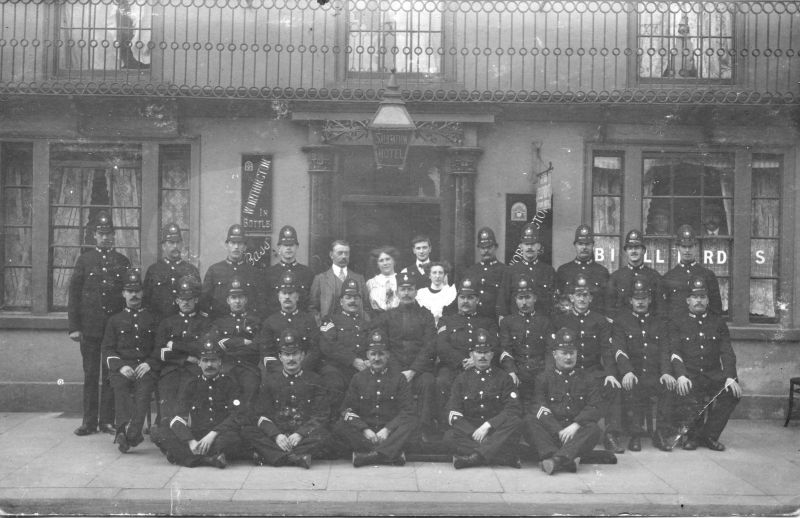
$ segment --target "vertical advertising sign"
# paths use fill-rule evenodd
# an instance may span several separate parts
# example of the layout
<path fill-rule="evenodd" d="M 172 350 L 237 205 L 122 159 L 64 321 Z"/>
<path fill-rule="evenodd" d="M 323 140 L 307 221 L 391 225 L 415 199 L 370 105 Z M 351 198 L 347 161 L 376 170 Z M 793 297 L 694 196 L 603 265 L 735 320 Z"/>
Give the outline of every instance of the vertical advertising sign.
<path fill-rule="evenodd" d="M 272 182 L 273 178 L 272 161 L 272 155 L 242 155 L 241 174 L 241 208 L 240 212 L 241 224 L 246 232 L 248 248 L 244 258 L 255 267 L 265 268 L 270 265 L 271 252 L 272 208 Z"/>

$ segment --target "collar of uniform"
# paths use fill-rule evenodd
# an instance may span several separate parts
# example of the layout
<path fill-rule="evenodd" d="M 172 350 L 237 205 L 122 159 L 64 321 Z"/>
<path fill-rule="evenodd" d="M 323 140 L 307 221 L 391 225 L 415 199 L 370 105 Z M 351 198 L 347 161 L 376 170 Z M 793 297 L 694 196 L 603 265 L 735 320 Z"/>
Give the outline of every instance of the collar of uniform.
<path fill-rule="evenodd" d="M 586 312 L 582 313 L 577 312 L 574 308 L 570 311 L 574 314 L 573 315 L 580 317 L 583 316 L 588 316 L 591 310 L 589 309 L 586 310 Z"/>
<path fill-rule="evenodd" d="M 295 261 L 291 262 L 292 263 L 287 263 L 283 261 L 280 262 L 281 266 L 288 268 L 294 267 L 297 263 L 296 259 Z"/>
<path fill-rule="evenodd" d="M 492 258 L 487 260 L 481 261 L 481 264 L 485 266 L 491 266 L 497 264 L 498 262 L 496 258 Z"/>
<path fill-rule="evenodd" d="M 144 308 L 140 306 L 139 308 L 135 309 L 125 306 L 124 311 L 129 312 L 127 313 L 137 314 L 144 309 Z"/>
<path fill-rule="evenodd" d="M 522 311 L 518 311 L 519 315 L 525 317 L 529 318 L 534 316 L 535 312 L 535 310 L 534 310 L 529 313 L 523 313 Z"/>
<path fill-rule="evenodd" d="M 352 313 L 354 314 L 349 313 L 343 309 L 342 308 L 342 313 L 343 315 L 352 319 L 356 319 L 358 315 L 358 313 Z"/>
<path fill-rule="evenodd" d="M 581 260 L 577 258 L 574 261 L 575 264 L 582 265 L 588 265 L 594 263 L 594 259 L 590 258 L 586 260 Z"/>
<path fill-rule="evenodd" d="M 197 312 L 195 311 L 190 312 L 192 313 L 187 313 L 179 312 L 179 315 L 185 318 L 191 318 L 197 315 Z"/>
<path fill-rule="evenodd" d="M 689 263 L 685 263 L 681 262 L 681 266 L 688 267 L 693 267 L 697 264 L 697 260 L 693 260 Z"/>
<path fill-rule="evenodd" d="M 244 263 L 244 259 L 240 260 L 241 261 L 235 262 L 233 261 L 228 258 L 226 258 L 225 261 L 229 264 L 233 266 L 238 266 Z"/>
<path fill-rule="evenodd" d="M 466 314 L 459 312 L 459 315 L 467 317 L 473 317 L 477 315 L 477 311 L 475 312 L 471 312 L 473 313 Z"/>
<path fill-rule="evenodd" d="M 303 373 L 302 369 L 297 372 L 298 373 L 292 374 L 288 373 L 285 369 L 281 372 L 283 372 L 284 377 L 291 379 L 301 377 Z"/>
<path fill-rule="evenodd" d="M 632 311 L 632 315 L 636 318 L 638 319 L 639 318 L 648 317 L 650 316 L 650 312 L 649 311 L 643 314 L 636 313 L 635 311 Z"/>
<path fill-rule="evenodd" d="M 476 374 L 480 375 L 483 374 L 491 374 L 492 372 L 492 368 L 490 365 L 490 367 L 483 371 L 479 370 L 477 367 L 473 367 L 474 370 Z"/>
<path fill-rule="evenodd" d="M 294 316 L 298 314 L 299 313 L 299 309 L 296 308 L 293 312 L 289 313 L 286 312 L 282 310 L 281 311 L 282 316 Z"/>
<path fill-rule="evenodd" d="M 385 375 L 388 370 L 388 366 L 386 367 L 384 367 L 381 371 L 377 371 L 373 370 L 370 366 L 370 371 L 373 376 L 381 376 Z"/>
<path fill-rule="evenodd" d="M 164 257 L 163 260 L 167 265 L 176 265 L 180 264 L 183 260 L 184 259 L 180 258 L 174 261 L 170 261 L 169 258 Z"/>
<path fill-rule="evenodd" d="M 629 263 L 626 264 L 626 265 L 628 269 L 636 271 L 636 270 L 640 270 L 644 268 L 644 263 L 643 263 L 639 265 L 633 265 Z"/>
<path fill-rule="evenodd" d="M 231 312 L 229 313 L 230 315 L 231 316 L 238 319 L 239 318 L 245 318 L 246 314 L 246 311 L 244 311 L 237 313 Z"/>
<path fill-rule="evenodd" d="M 708 314 L 708 312 L 704 312 L 703 314 L 698 315 L 690 311 L 689 313 L 691 317 L 696 319 L 699 318 L 706 318 Z"/>
<path fill-rule="evenodd" d="M 559 368 L 554 368 L 555 373 L 556 373 L 561 376 L 570 376 L 574 375 L 576 371 L 575 368 L 565 372 L 558 369 Z"/>
<path fill-rule="evenodd" d="M 203 374 L 201 374 L 201 376 L 204 381 L 208 381 L 215 382 L 222 376 L 222 373 L 219 373 L 212 378 L 209 378 L 207 377 Z"/>
<path fill-rule="evenodd" d="M 538 257 L 531 261 L 528 261 L 524 259 L 520 259 L 520 262 L 525 265 L 528 266 L 532 266 L 538 264 Z"/>
<path fill-rule="evenodd" d="M 96 250 L 98 253 L 105 254 L 109 253 L 112 249 L 111 248 L 105 249 L 98 246 L 95 246 Z"/>

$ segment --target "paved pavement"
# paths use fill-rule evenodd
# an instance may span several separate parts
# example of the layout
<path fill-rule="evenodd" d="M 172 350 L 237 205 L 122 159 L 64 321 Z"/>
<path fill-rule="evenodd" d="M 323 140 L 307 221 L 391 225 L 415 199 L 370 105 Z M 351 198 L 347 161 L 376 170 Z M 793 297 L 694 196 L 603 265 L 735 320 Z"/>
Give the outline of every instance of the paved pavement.
<path fill-rule="evenodd" d="M 1 413 L 0 418 L 0 513 L 25 514 L 221 514 L 254 515 L 274 514 L 351 515 L 401 514 L 516 515 L 569 514 L 748 515 L 796 514 L 800 506 L 800 422 L 784 429 L 779 421 L 731 421 L 722 438 L 729 450 L 721 453 L 708 450 L 661 452 L 646 443 L 642 452 L 621 454 L 617 465 L 581 465 L 577 474 L 546 475 L 532 462 L 524 463 L 522 471 L 508 467 L 486 467 L 457 471 L 447 463 L 414 462 L 402 467 L 367 467 L 355 469 L 346 461 L 319 461 L 311 469 L 256 467 L 244 462 L 234 463 L 226 469 L 177 467 L 169 464 L 149 440 L 125 455 L 119 453 L 108 434 L 80 438 L 72 434 L 80 419 L 44 413 Z"/>

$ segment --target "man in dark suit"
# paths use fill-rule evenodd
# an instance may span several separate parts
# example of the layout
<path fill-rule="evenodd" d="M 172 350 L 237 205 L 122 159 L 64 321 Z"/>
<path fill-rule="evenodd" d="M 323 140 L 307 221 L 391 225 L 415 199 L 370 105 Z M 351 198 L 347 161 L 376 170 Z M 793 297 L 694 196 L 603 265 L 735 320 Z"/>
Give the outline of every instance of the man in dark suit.
<path fill-rule="evenodd" d="M 365 279 L 362 275 L 349 270 L 350 244 L 343 240 L 337 240 L 332 243 L 329 255 L 332 262 L 331 268 L 315 276 L 312 283 L 309 304 L 309 311 L 316 317 L 318 325 L 337 308 L 344 281 L 348 278 L 353 279 L 358 285 L 362 303 L 369 300 Z"/>
<path fill-rule="evenodd" d="M 404 268 L 400 273 L 408 273 L 414 276 L 415 285 L 418 290 L 426 287 L 430 287 L 430 280 L 429 275 L 430 271 L 432 246 L 430 237 L 421 234 L 413 237 L 411 241 L 412 251 L 415 257 L 415 265 Z"/>
<path fill-rule="evenodd" d="M 113 401 L 113 396 L 109 382 L 107 366 L 101 360 L 101 345 L 107 321 L 111 316 L 121 311 L 126 303 L 121 293 L 124 275 L 130 265 L 128 258 L 114 250 L 114 229 L 109 213 L 102 211 L 96 216 L 94 236 L 96 245 L 79 256 L 70 281 L 68 309 L 70 339 L 80 343 L 84 374 L 83 397 L 83 423 L 73 432 L 79 436 L 86 436 L 98 430 L 98 412 L 100 431 L 115 435 Z"/>

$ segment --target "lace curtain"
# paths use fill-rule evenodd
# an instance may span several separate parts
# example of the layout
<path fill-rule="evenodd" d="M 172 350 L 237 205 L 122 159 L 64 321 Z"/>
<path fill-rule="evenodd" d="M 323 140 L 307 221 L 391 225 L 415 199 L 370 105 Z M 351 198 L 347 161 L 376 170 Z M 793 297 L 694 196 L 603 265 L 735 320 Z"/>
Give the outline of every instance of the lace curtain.
<path fill-rule="evenodd" d="M 750 304 L 750 314 L 770 318 L 775 318 L 778 289 L 779 261 L 780 184 L 781 172 L 779 162 L 772 160 L 754 161 L 752 176 L 752 218 Z"/>
<path fill-rule="evenodd" d="M 612 272 L 616 270 L 619 263 L 621 223 L 621 197 L 622 187 L 621 160 L 617 157 L 611 157 L 595 156 L 592 183 L 593 196 L 592 201 L 592 212 L 593 230 L 596 235 L 595 240 L 595 259 Z"/>
<path fill-rule="evenodd" d="M 10 149 L 4 147 L 4 153 L 8 159 L 3 175 L 4 189 L 2 202 L 4 221 L 4 251 L 2 304 L 0 306 L 6 308 L 29 308 L 31 304 L 31 256 L 32 244 L 31 240 L 32 210 L 32 164 L 29 156 L 15 153 Z"/>

